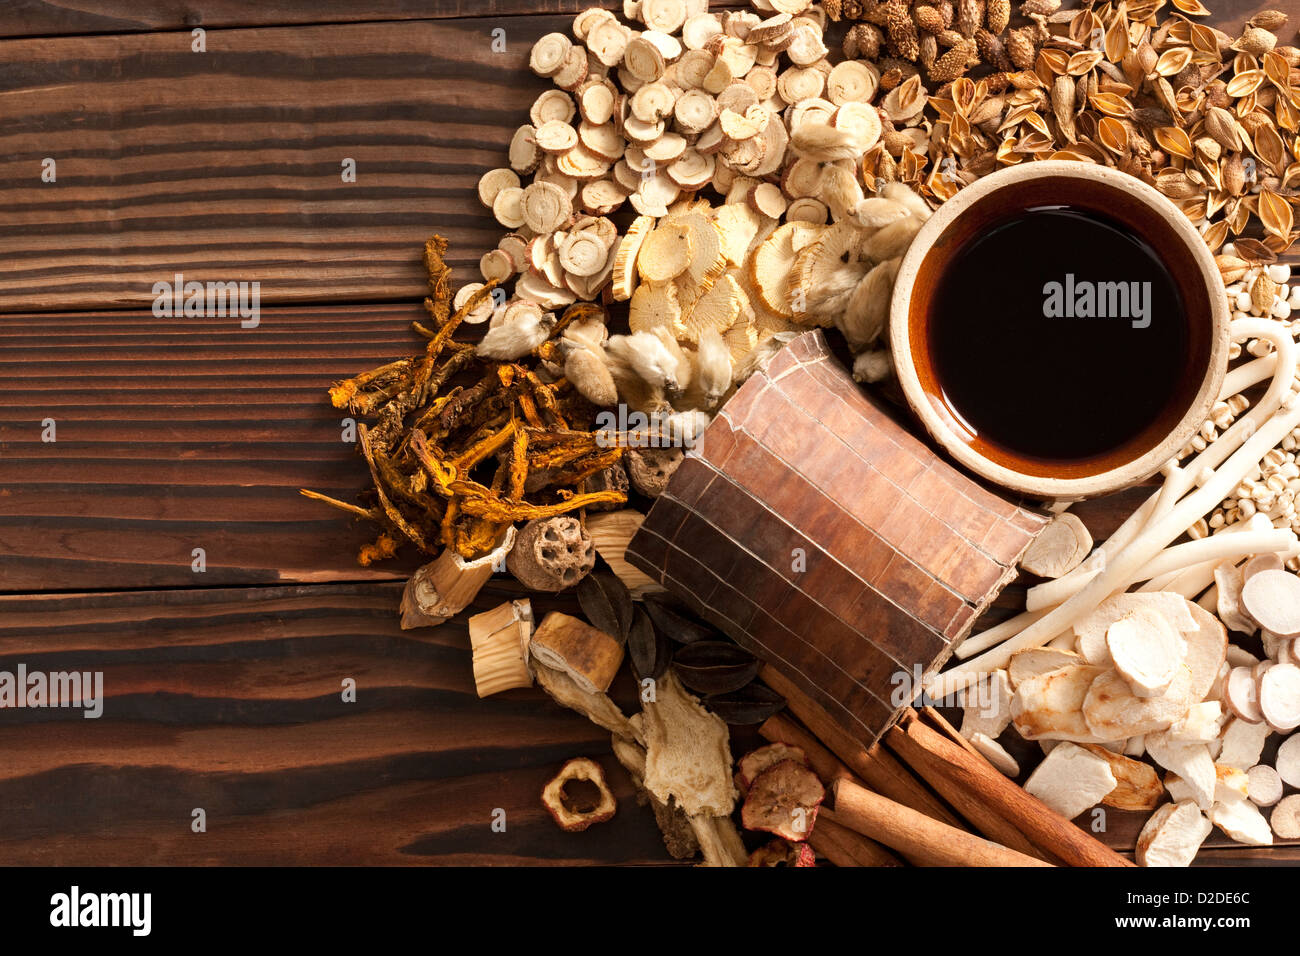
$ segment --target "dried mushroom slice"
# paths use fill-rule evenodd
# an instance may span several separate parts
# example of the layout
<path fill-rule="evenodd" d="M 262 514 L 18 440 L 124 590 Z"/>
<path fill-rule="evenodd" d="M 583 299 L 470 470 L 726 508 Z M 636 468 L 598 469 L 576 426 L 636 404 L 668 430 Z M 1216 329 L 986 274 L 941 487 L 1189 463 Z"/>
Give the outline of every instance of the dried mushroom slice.
<path fill-rule="evenodd" d="M 615 814 L 618 803 L 607 785 L 602 768 L 590 758 L 574 758 L 565 763 L 558 775 L 547 783 L 542 792 L 542 801 L 559 827 L 567 832 L 581 832 L 594 824 L 610 820 Z M 594 795 L 581 795 L 573 784 L 584 781 L 596 790 Z"/>

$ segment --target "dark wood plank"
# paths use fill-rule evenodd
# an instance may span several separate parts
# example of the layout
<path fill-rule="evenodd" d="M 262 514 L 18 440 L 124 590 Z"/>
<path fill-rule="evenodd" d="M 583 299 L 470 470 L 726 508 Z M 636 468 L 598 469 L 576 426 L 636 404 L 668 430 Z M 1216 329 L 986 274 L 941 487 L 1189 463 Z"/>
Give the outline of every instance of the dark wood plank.
<path fill-rule="evenodd" d="M 302 863 L 348 864 L 578 862 L 668 863 L 652 815 L 634 801 L 630 781 L 610 755 L 607 734 L 535 691 L 513 691 L 482 701 L 475 696 L 464 616 L 439 628 L 403 632 L 397 627 L 398 584 L 374 584 L 44 596 L 0 597 L 0 669 L 103 671 L 104 716 L 89 721 L 72 709 L 0 709 L 0 805 L 6 808 L 0 852 L 9 864 Z M 540 805 L 539 790 L 565 759 L 587 754 L 602 762 L 621 802 L 615 820 L 577 836 L 560 832 Z M 475 609 L 491 606 L 513 592 L 490 585 Z M 190 832 L 191 810 L 206 810 L 207 833 Z M 346 676 L 357 681 L 356 703 L 343 703 L 340 690 Z M 506 810 L 506 833 L 491 831 L 495 808 Z M 617 689 L 624 706 L 634 705 L 631 680 Z M 572 608 L 566 600 L 543 598 L 537 609 Z"/>
<path fill-rule="evenodd" d="M 545 83 L 525 67 L 530 45 L 541 33 L 566 27 L 566 17 L 514 17 L 507 25 L 505 52 L 492 52 L 493 21 L 463 19 L 221 31 L 208 34 L 207 53 L 191 53 L 188 33 L 165 33 L 7 41 L 0 83 L 6 113 L 0 125 L 0 255 L 7 265 L 0 280 L 0 307 L 3 311 L 152 307 L 155 283 L 182 272 L 187 280 L 260 282 L 261 303 L 411 300 L 423 295 L 421 244 L 435 228 L 450 239 L 457 264 L 472 265 L 504 232 L 478 203 L 475 186 L 482 172 L 505 163 L 505 146 Z M 57 182 L 41 182 L 42 162 L 56 160 Z M 343 159 L 356 160 L 357 182 L 342 182 Z"/>
<path fill-rule="evenodd" d="M 394 578 L 417 559 L 368 570 L 355 565 L 356 549 L 376 533 L 369 525 L 298 494 L 304 486 L 350 501 L 370 482 L 355 445 L 343 441 L 345 413 L 332 409 L 325 394 L 330 382 L 418 350 L 420 341 L 408 327 L 423 311 L 414 305 L 266 310 L 257 329 L 241 329 L 236 319 L 159 319 L 141 312 L 0 317 L 0 372 L 7 385 L 0 393 L 0 591 L 105 589 Z M 205 550 L 207 570 L 200 575 L 191 570 L 193 548 Z M 55 442 L 42 441 L 45 419 L 54 419 Z"/>

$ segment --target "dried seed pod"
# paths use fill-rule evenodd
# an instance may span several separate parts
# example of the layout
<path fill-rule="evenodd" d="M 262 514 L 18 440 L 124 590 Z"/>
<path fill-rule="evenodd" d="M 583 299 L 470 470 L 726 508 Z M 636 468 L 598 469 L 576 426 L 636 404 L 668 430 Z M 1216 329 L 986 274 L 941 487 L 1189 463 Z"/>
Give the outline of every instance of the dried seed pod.
<path fill-rule="evenodd" d="M 1006 50 L 1015 67 L 1021 70 L 1033 70 L 1035 59 L 1037 54 L 1032 32 L 1027 28 L 1011 30 L 1006 41 Z"/>
<path fill-rule="evenodd" d="M 918 4 L 911 12 L 918 28 L 926 33 L 937 34 L 943 31 L 946 27 L 942 16 L 936 8 L 927 4 Z"/>
<path fill-rule="evenodd" d="M 656 628 L 651 619 L 643 608 L 636 608 L 628 636 L 627 646 L 634 674 L 638 680 L 657 679 L 667 670 L 672 658 L 672 649 L 665 635 Z"/>
<path fill-rule="evenodd" d="M 729 724 L 739 726 L 760 724 L 785 707 L 785 699 L 775 691 L 758 681 L 754 681 L 739 690 L 725 694 L 709 695 L 704 700 L 709 709 Z"/>
<path fill-rule="evenodd" d="M 578 519 L 570 515 L 561 515 L 556 517 L 529 521 L 520 529 L 507 559 L 507 569 L 526 589 L 542 591 L 559 591 L 575 584 L 594 567 L 595 551 L 589 536 Z"/>
<path fill-rule="evenodd" d="M 887 24 L 891 50 L 895 55 L 907 60 L 915 61 L 920 54 L 919 37 L 916 24 L 908 13 L 906 3 L 901 0 L 892 0 L 887 6 L 890 8 Z"/>
<path fill-rule="evenodd" d="M 986 15 L 987 28 L 993 35 L 999 35 L 1007 28 L 1011 15 L 1011 5 L 1010 0 L 987 0 Z"/>
<path fill-rule="evenodd" d="M 650 497 L 658 497 L 664 490 L 683 457 L 682 449 L 677 447 L 668 448 L 628 448 L 626 453 L 629 478 L 634 488 L 640 493 Z"/>
<path fill-rule="evenodd" d="M 959 0 L 957 7 L 956 29 L 963 37 L 973 38 L 977 29 L 983 24 L 985 17 L 985 5 L 984 0 Z"/>
<path fill-rule="evenodd" d="M 687 645 L 676 651 L 672 664 L 673 671 L 685 687 L 698 692 L 708 694 L 723 694 L 735 691 L 751 682 L 757 675 L 761 662 L 746 650 L 733 643 L 722 641 L 702 641 Z"/>
<path fill-rule="evenodd" d="M 966 73 L 969 50 L 966 46 L 959 45 L 950 49 L 937 59 L 928 74 L 931 81 L 937 83 L 944 83 L 958 78 Z"/>
<path fill-rule="evenodd" d="M 580 605 L 588 620 L 600 630 L 625 642 L 632 623 L 633 607 L 630 595 L 626 586 L 612 574 L 600 572 L 587 575 L 578 585 L 576 593 Z"/>
<path fill-rule="evenodd" d="M 689 644 L 701 641 L 715 641 L 720 636 L 713 628 L 695 619 L 689 610 L 678 600 L 665 592 L 645 594 L 642 599 L 643 606 L 657 629 L 670 639 L 681 644 Z"/>
<path fill-rule="evenodd" d="M 884 37 L 879 27 L 871 23 L 856 23 L 847 31 L 843 43 L 843 52 L 846 58 L 850 60 L 861 59 L 874 60 L 879 56 Z"/>

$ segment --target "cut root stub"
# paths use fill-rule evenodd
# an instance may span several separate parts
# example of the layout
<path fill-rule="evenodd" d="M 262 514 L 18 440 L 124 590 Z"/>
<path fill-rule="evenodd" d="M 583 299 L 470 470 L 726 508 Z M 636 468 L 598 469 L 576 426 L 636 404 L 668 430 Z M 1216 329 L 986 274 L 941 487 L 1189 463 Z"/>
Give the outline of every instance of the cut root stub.
<path fill-rule="evenodd" d="M 601 767 L 590 758 L 575 758 L 568 761 L 557 775 L 542 790 L 542 801 L 561 829 L 570 832 L 582 831 L 594 824 L 610 820 L 614 815 L 618 804 L 607 784 Z M 596 787 L 595 797 L 582 793 L 581 781 Z"/>

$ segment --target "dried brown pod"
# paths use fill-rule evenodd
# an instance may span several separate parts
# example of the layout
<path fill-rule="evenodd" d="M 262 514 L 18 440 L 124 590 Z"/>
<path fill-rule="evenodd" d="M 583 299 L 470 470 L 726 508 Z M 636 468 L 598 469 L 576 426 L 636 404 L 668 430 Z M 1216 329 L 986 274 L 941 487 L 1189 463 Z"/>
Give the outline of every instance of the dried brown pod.
<path fill-rule="evenodd" d="M 586 576 L 577 586 L 576 595 L 585 616 L 594 626 L 621 641 L 626 641 L 633 617 L 633 604 L 627 588 L 615 575 L 604 572 L 596 572 Z"/>
<path fill-rule="evenodd" d="M 634 609 L 633 621 L 628 635 L 627 649 L 632 665 L 634 674 L 638 680 L 656 679 L 664 673 L 671 662 L 672 648 L 664 634 L 655 627 L 643 606 Z"/>
<path fill-rule="evenodd" d="M 643 606 L 657 629 L 670 639 L 679 644 L 690 644 L 702 641 L 714 641 L 720 637 L 719 633 L 709 626 L 695 619 L 687 608 L 678 600 L 665 592 L 647 593 L 642 598 Z"/>
<path fill-rule="evenodd" d="M 542 591 L 558 591 L 578 583 L 594 566 L 595 550 L 590 538 L 576 517 L 569 515 L 560 515 L 554 517 L 529 521 L 519 531 L 506 562 L 507 568 L 525 588 Z"/>
<path fill-rule="evenodd" d="M 784 708 L 786 703 L 782 696 L 764 684 L 755 681 L 738 690 L 725 694 L 710 695 L 705 698 L 706 706 L 730 725 L 747 726 L 759 724 Z"/>
<path fill-rule="evenodd" d="M 705 694 L 724 694 L 740 689 L 756 677 L 761 664 L 753 655 L 738 645 L 723 641 L 703 641 L 687 645 L 675 652 L 672 667 L 684 687 Z"/>

